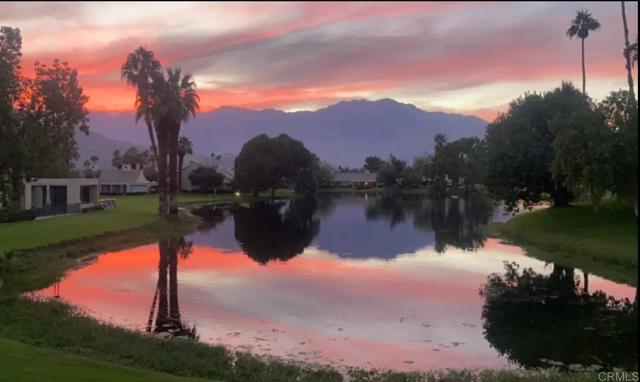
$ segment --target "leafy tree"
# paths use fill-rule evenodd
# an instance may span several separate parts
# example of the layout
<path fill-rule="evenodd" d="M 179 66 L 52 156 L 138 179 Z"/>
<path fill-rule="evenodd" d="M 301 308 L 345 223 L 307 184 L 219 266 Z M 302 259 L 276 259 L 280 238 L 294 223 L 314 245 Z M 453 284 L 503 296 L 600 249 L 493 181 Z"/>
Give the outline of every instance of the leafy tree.
<path fill-rule="evenodd" d="M 406 161 L 401 160 L 390 153 L 389 160 L 384 162 L 380 168 L 378 173 L 377 180 L 382 183 L 387 187 L 391 187 L 396 188 L 402 186 L 407 165 Z"/>
<path fill-rule="evenodd" d="M 434 175 L 434 170 L 433 166 L 434 162 L 434 155 L 423 155 L 425 156 L 420 156 L 414 159 L 413 168 L 418 176 L 425 179 L 431 179 Z"/>
<path fill-rule="evenodd" d="M 380 169 L 384 162 L 382 159 L 376 156 L 370 156 L 365 158 L 364 170 L 365 169 L 372 173 L 377 173 Z"/>
<path fill-rule="evenodd" d="M 295 140 L 284 134 L 274 138 L 269 138 L 266 134 L 261 134 L 248 141 L 242 148 L 240 153 L 235 161 L 235 180 L 241 191 L 257 193 L 264 190 L 271 190 L 272 195 L 277 187 L 283 184 L 293 185 L 299 180 L 301 186 L 304 181 L 308 187 L 312 182 L 313 167 L 318 163 L 318 158 L 307 149 L 302 142 Z"/>
<path fill-rule="evenodd" d="M 203 167 L 205 166 L 196 168 L 189 176 L 189 179 L 194 186 L 198 187 L 199 190 L 205 192 L 215 192 L 216 189 L 222 186 L 224 180 L 224 176 L 218 172 L 215 168 L 211 167 Z"/>
<path fill-rule="evenodd" d="M 36 62 L 34 66 L 34 76 L 30 78 L 21 75 L 21 52 L 22 38 L 18 28 L 0 27 L 0 143 L 0 208 L 4 219 L 11 210 L 18 208 L 24 180 L 33 177 L 64 177 L 72 173 L 74 160 L 78 159 L 77 145 L 74 138 L 76 129 L 84 133 L 88 133 L 88 112 L 85 107 L 88 98 L 79 84 L 77 71 L 73 69 L 65 62 L 55 59 L 50 66 Z"/>
<path fill-rule="evenodd" d="M 554 158 L 553 140 L 554 136 L 550 125 L 553 120 L 560 117 L 588 113 L 592 110 L 589 98 L 580 92 L 571 83 L 563 83 L 561 87 L 544 94 L 527 94 L 511 102 L 507 112 L 488 125 L 485 138 L 486 165 L 485 182 L 491 193 L 498 199 L 504 201 L 509 208 L 517 209 L 520 201 L 527 207 L 543 200 L 546 193 L 550 195 L 556 207 L 567 205 L 572 196 L 561 178 L 552 176 L 552 165 Z"/>
<path fill-rule="evenodd" d="M 19 99 L 21 84 L 21 74 L 20 70 L 22 38 L 19 29 L 2 26 L 0 30 L 0 143 L 0 220 L 4 220 L 9 210 L 17 209 L 19 201 L 19 196 L 23 186 L 23 177 L 27 163 L 25 150 L 23 146 L 21 126 L 13 106 Z"/>
<path fill-rule="evenodd" d="M 637 215 L 637 165 L 638 161 L 637 140 L 637 109 L 628 91 L 620 90 L 611 93 L 592 111 L 585 113 L 560 117 L 551 122 L 551 127 L 555 136 L 553 144 L 555 153 L 553 165 L 553 178 L 564 180 L 564 184 L 575 192 L 581 192 L 590 196 L 595 205 L 606 192 L 624 198 L 633 199 Z"/>
<path fill-rule="evenodd" d="M 132 146 L 126 150 L 122 155 L 119 150 L 114 150 L 112 158 L 112 163 L 111 161 L 113 167 L 120 168 L 124 165 L 128 165 L 132 168 L 139 168 L 154 167 L 153 164 L 152 154 L 147 150 L 140 150 Z"/>
<path fill-rule="evenodd" d="M 182 191 L 182 174 L 184 158 L 187 155 L 193 155 L 193 144 L 189 138 L 185 136 L 181 136 L 178 141 L 178 146 L 177 150 L 178 156 L 178 180 L 179 184 L 178 187 L 178 191 Z"/>
<path fill-rule="evenodd" d="M 585 40 L 589 35 L 589 31 L 594 31 L 600 29 L 601 26 L 598 20 L 593 17 L 589 11 L 585 10 L 577 11 L 575 18 L 571 20 L 570 27 L 567 29 L 566 34 L 570 39 L 576 36 L 581 39 L 582 72 L 582 76 L 583 84 L 582 88 L 583 94 L 586 94 L 586 83 L 585 60 L 584 48 Z"/>
<path fill-rule="evenodd" d="M 432 169 L 434 180 L 434 188 L 437 194 L 445 194 L 447 189 L 446 179 L 450 179 L 452 187 L 457 188 L 461 186 L 462 180 L 467 191 L 475 184 L 482 182 L 483 178 L 484 144 L 480 139 L 474 137 L 470 138 L 462 138 L 453 142 L 447 142 L 445 136 L 439 135 L 436 140 L 435 154 L 433 158 Z"/>

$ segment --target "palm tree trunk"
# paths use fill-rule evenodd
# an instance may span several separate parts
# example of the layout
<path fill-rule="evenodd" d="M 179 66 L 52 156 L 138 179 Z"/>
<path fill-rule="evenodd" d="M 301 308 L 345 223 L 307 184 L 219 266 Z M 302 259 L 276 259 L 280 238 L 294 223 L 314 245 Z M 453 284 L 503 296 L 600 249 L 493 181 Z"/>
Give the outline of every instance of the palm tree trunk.
<path fill-rule="evenodd" d="M 169 215 L 178 215 L 177 194 L 177 145 L 179 133 L 179 124 L 172 123 L 169 135 L 168 149 L 169 163 Z"/>
<path fill-rule="evenodd" d="M 151 143 L 151 147 L 155 158 L 158 158 L 158 150 L 155 136 L 154 131 L 151 120 L 148 116 L 145 116 L 145 122 L 147 126 L 150 139 Z M 156 167 L 156 170 L 158 170 L 156 162 L 154 162 L 154 166 Z"/>
<path fill-rule="evenodd" d="M 158 148 L 159 154 L 157 158 L 158 170 L 158 184 L 159 206 L 159 214 L 162 216 L 166 215 L 168 210 L 167 197 L 167 141 L 168 143 L 167 134 L 167 128 L 166 123 L 161 122 L 159 126 L 157 126 L 157 131 L 159 147 Z"/>
<path fill-rule="evenodd" d="M 167 239 L 159 241 L 159 251 L 160 257 L 158 275 L 158 307 L 154 331 L 157 333 L 166 331 L 166 327 L 169 321 L 168 293 L 167 277 L 168 265 L 167 263 L 168 249 L 169 244 Z"/>
<path fill-rule="evenodd" d="M 169 316 L 173 324 L 175 325 L 180 323 L 180 314 L 178 298 L 178 282 L 177 278 L 178 256 L 178 239 L 170 239 L 171 244 L 170 248 L 168 264 L 169 272 Z"/>
<path fill-rule="evenodd" d="M 178 160 L 178 191 L 177 189 L 178 194 L 182 192 L 182 179 L 183 167 L 184 155 L 179 155 Z"/>
<path fill-rule="evenodd" d="M 624 54 L 626 62 L 627 78 L 628 83 L 630 92 L 632 105 L 635 104 L 635 95 L 631 65 L 631 57 L 630 59 L 631 52 L 629 48 L 629 43 L 627 22 L 626 15 L 625 5 L 624 1 L 621 1 L 622 16 L 624 33 L 625 45 Z"/>
<path fill-rule="evenodd" d="M 583 94 L 586 94 L 586 78 L 585 63 L 585 59 L 584 48 L 585 38 L 581 39 L 582 61 L 582 70 L 583 90 Z"/>

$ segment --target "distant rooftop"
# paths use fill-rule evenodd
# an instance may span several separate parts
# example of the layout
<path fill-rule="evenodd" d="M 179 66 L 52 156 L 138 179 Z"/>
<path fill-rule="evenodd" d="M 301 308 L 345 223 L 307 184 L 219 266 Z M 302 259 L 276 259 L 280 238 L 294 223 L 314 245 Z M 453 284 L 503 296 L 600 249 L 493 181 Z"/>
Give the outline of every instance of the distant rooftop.
<path fill-rule="evenodd" d="M 371 183 L 376 182 L 377 177 L 377 173 L 359 172 L 339 172 L 334 174 L 333 179 L 334 182 L 367 182 Z"/>

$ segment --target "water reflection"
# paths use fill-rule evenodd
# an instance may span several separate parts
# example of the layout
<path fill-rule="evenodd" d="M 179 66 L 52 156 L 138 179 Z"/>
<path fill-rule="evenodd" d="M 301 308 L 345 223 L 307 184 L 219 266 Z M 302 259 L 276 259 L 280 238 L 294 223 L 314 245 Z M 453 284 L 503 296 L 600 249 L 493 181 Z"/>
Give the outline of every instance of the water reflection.
<path fill-rule="evenodd" d="M 315 213 L 317 207 L 316 200 L 312 198 L 298 198 L 289 202 L 277 201 L 255 203 L 249 208 L 234 208 L 233 215 L 235 226 L 235 237 L 244 253 L 260 264 L 265 264 L 272 260 L 286 261 L 301 253 L 308 246 L 319 231 L 320 222 Z"/>
<path fill-rule="evenodd" d="M 487 224 L 494 210 L 491 200 L 483 194 L 472 194 L 468 199 L 456 198 L 425 199 L 417 195 L 385 195 L 378 198 L 366 208 L 365 213 L 367 220 L 375 220 L 384 219 L 389 222 L 390 229 L 394 229 L 398 224 L 403 223 L 412 215 L 413 226 L 421 230 L 435 233 L 434 247 L 439 254 L 445 252 L 448 246 L 468 250 L 474 250 L 479 248 L 485 243 L 480 227 Z"/>
<path fill-rule="evenodd" d="M 185 241 L 184 237 L 159 240 L 158 246 L 159 251 L 158 279 L 156 289 L 154 294 L 147 324 L 146 331 L 156 334 L 167 333 L 171 336 L 176 337 L 183 337 L 195 340 L 198 338 L 195 326 L 190 327 L 182 322 L 180 313 L 178 289 L 178 257 L 185 259 L 191 254 L 193 242 Z"/>
<path fill-rule="evenodd" d="M 635 303 L 631 303 L 627 298 L 617 299 L 600 290 L 590 294 L 587 287 L 581 288 L 573 268 L 554 265 L 551 274 L 545 275 L 526 268 L 520 271 L 517 263 L 505 263 L 505 274 L 490 274 L 481 292 L 485 300 L 482 313 L 484 336 L 499 353 L 525 367 L 567 367 L 573 364 L 580 364 L 585 366 L 598 365 L 605 368 L 621 367 L 631 370 L 637 369 L 638 348 L 637 335 L 637 290 Z"/>
<path fill-rule="evenodd" d="M 523 249 L 479 236 L 479 225 L 494 218 L 488 217 L 482 201 L 466 200 L 433 201 L 416 198 L 384 199 L 380 196 L 344 196 L 261 203 L 229 209 L 205 207 L 198 212 L 206 218 L 202 228 L 184 237 L 96 256 L 92 262 L 67 274 L 60 284 L 35 293 L 42 296 L 58 296 L 98 318 L 128 328 L 168 336 L 187 337 L 240 350 L 329 365 L 386 368 L 403 370 L 457 368 L 545 367 L 545 361 L 628 367 L 637 353 L 637 342 L 629 322 L 637 322 L 636 314 L 623 299 L 635 297 L 636 289 L 590 275 L 587 288 L 582 271 L 545 263 L 525 255 Z"/>

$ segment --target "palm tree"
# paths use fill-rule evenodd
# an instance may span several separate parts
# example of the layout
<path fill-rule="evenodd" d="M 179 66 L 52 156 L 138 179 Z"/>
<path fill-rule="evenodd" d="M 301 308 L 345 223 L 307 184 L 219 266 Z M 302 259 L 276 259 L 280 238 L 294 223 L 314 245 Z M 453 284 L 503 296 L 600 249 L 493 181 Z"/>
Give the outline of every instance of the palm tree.
<path fill-rule="evenodd" d="M 629 99 L 632 105 L 635 104 L 635 96 L 633 80 L 632 71 L 632 57 L 633 52 L 629 43 L 628 30 L 627 23 L 625 6 L 625 2 L 621 1 L 622 18 L 623 22 L 623 28 L 625 43 L 625 48 L 623 52 L 624 57 L 626 62 L 625 64 L 627 72 L 627 78 L 629 87 L 629 91 L 631 96 Z M 636 42 L 635 55 L 637 61 L 637 44 Z"/>
<path fill-rule="evenodd" d="M 584 46 L 585 40 L 589 35 L 589 32 L 597 30 L 601 27 L 599 21 L 594 18 L 589 11 L 585 10 L 577 11 L 576 17 L 571 22 L 570 26 L 566 32 L 566 35 L 570 38 L 577 36 L 581 39 L 582 59 L 582 69 L 583 89 L 583 93 L 586 94 L 586 85 L 585 62 Z"/>
<path fill-rule="evenodd" d="M 193 145 L 189 138 L 185 136 L 181 136 L 178 142 L 177 152 L 178 154 L 178 192 L 180 192 L 182 188 L 182 174 L 184 157 L 188 154 L 191 155 L 193 154 Z"/>
<path fill-rule="evenodd" d="M 636 38 L 636 42 L 630 45 L 629 47 L 631 62 L 632 67 L 637 63 L 638 59 L 638 38 Z"/>
<path fill-rule="evenodd" d="M 169 214 L 174 215 L 178 214 L 177 199 L 178 182 L 177 177 L 177 154 L 178 140 L 181 124 L 195 116 L 199 106 L 199 98 L 192 76 L 187 74 L 183 76 L 180 69 L 168 69 L 166 78 L 162 74 L 155 77 L 153 81 L 153 106 L 152 110 L 157 128 L 162 134 L 162 141 L 159 136 L 160 148 L 165 147 L 169 162 L 168 167 L 169 193 Z"/>
<path fill-rule="evenodd" d="M 154 157 L 158 159 L 156 163 L 158 174 L 159 212 L 163 216 L 167 211 L 166 176 L 166 161 L 159 155 L 160 151 L 156 142 L 156 134 L 159 142 L 161 134 L 156 127 L 155 135 L 152 116 L 153 98 L 153 79 L 160 75 L 162 71 L 161 63 L 154 56 L 153 52 L 148 50 L 143 47 L 140 47 L 128 55 L 126 60 L 121 69 L 121 77 L 127 84 L 136 88 L 136 93 L 135 106 L 136 110 L 135 119 L 137 123 L 143 117 L 147 126 L 149 136 Z"/>

